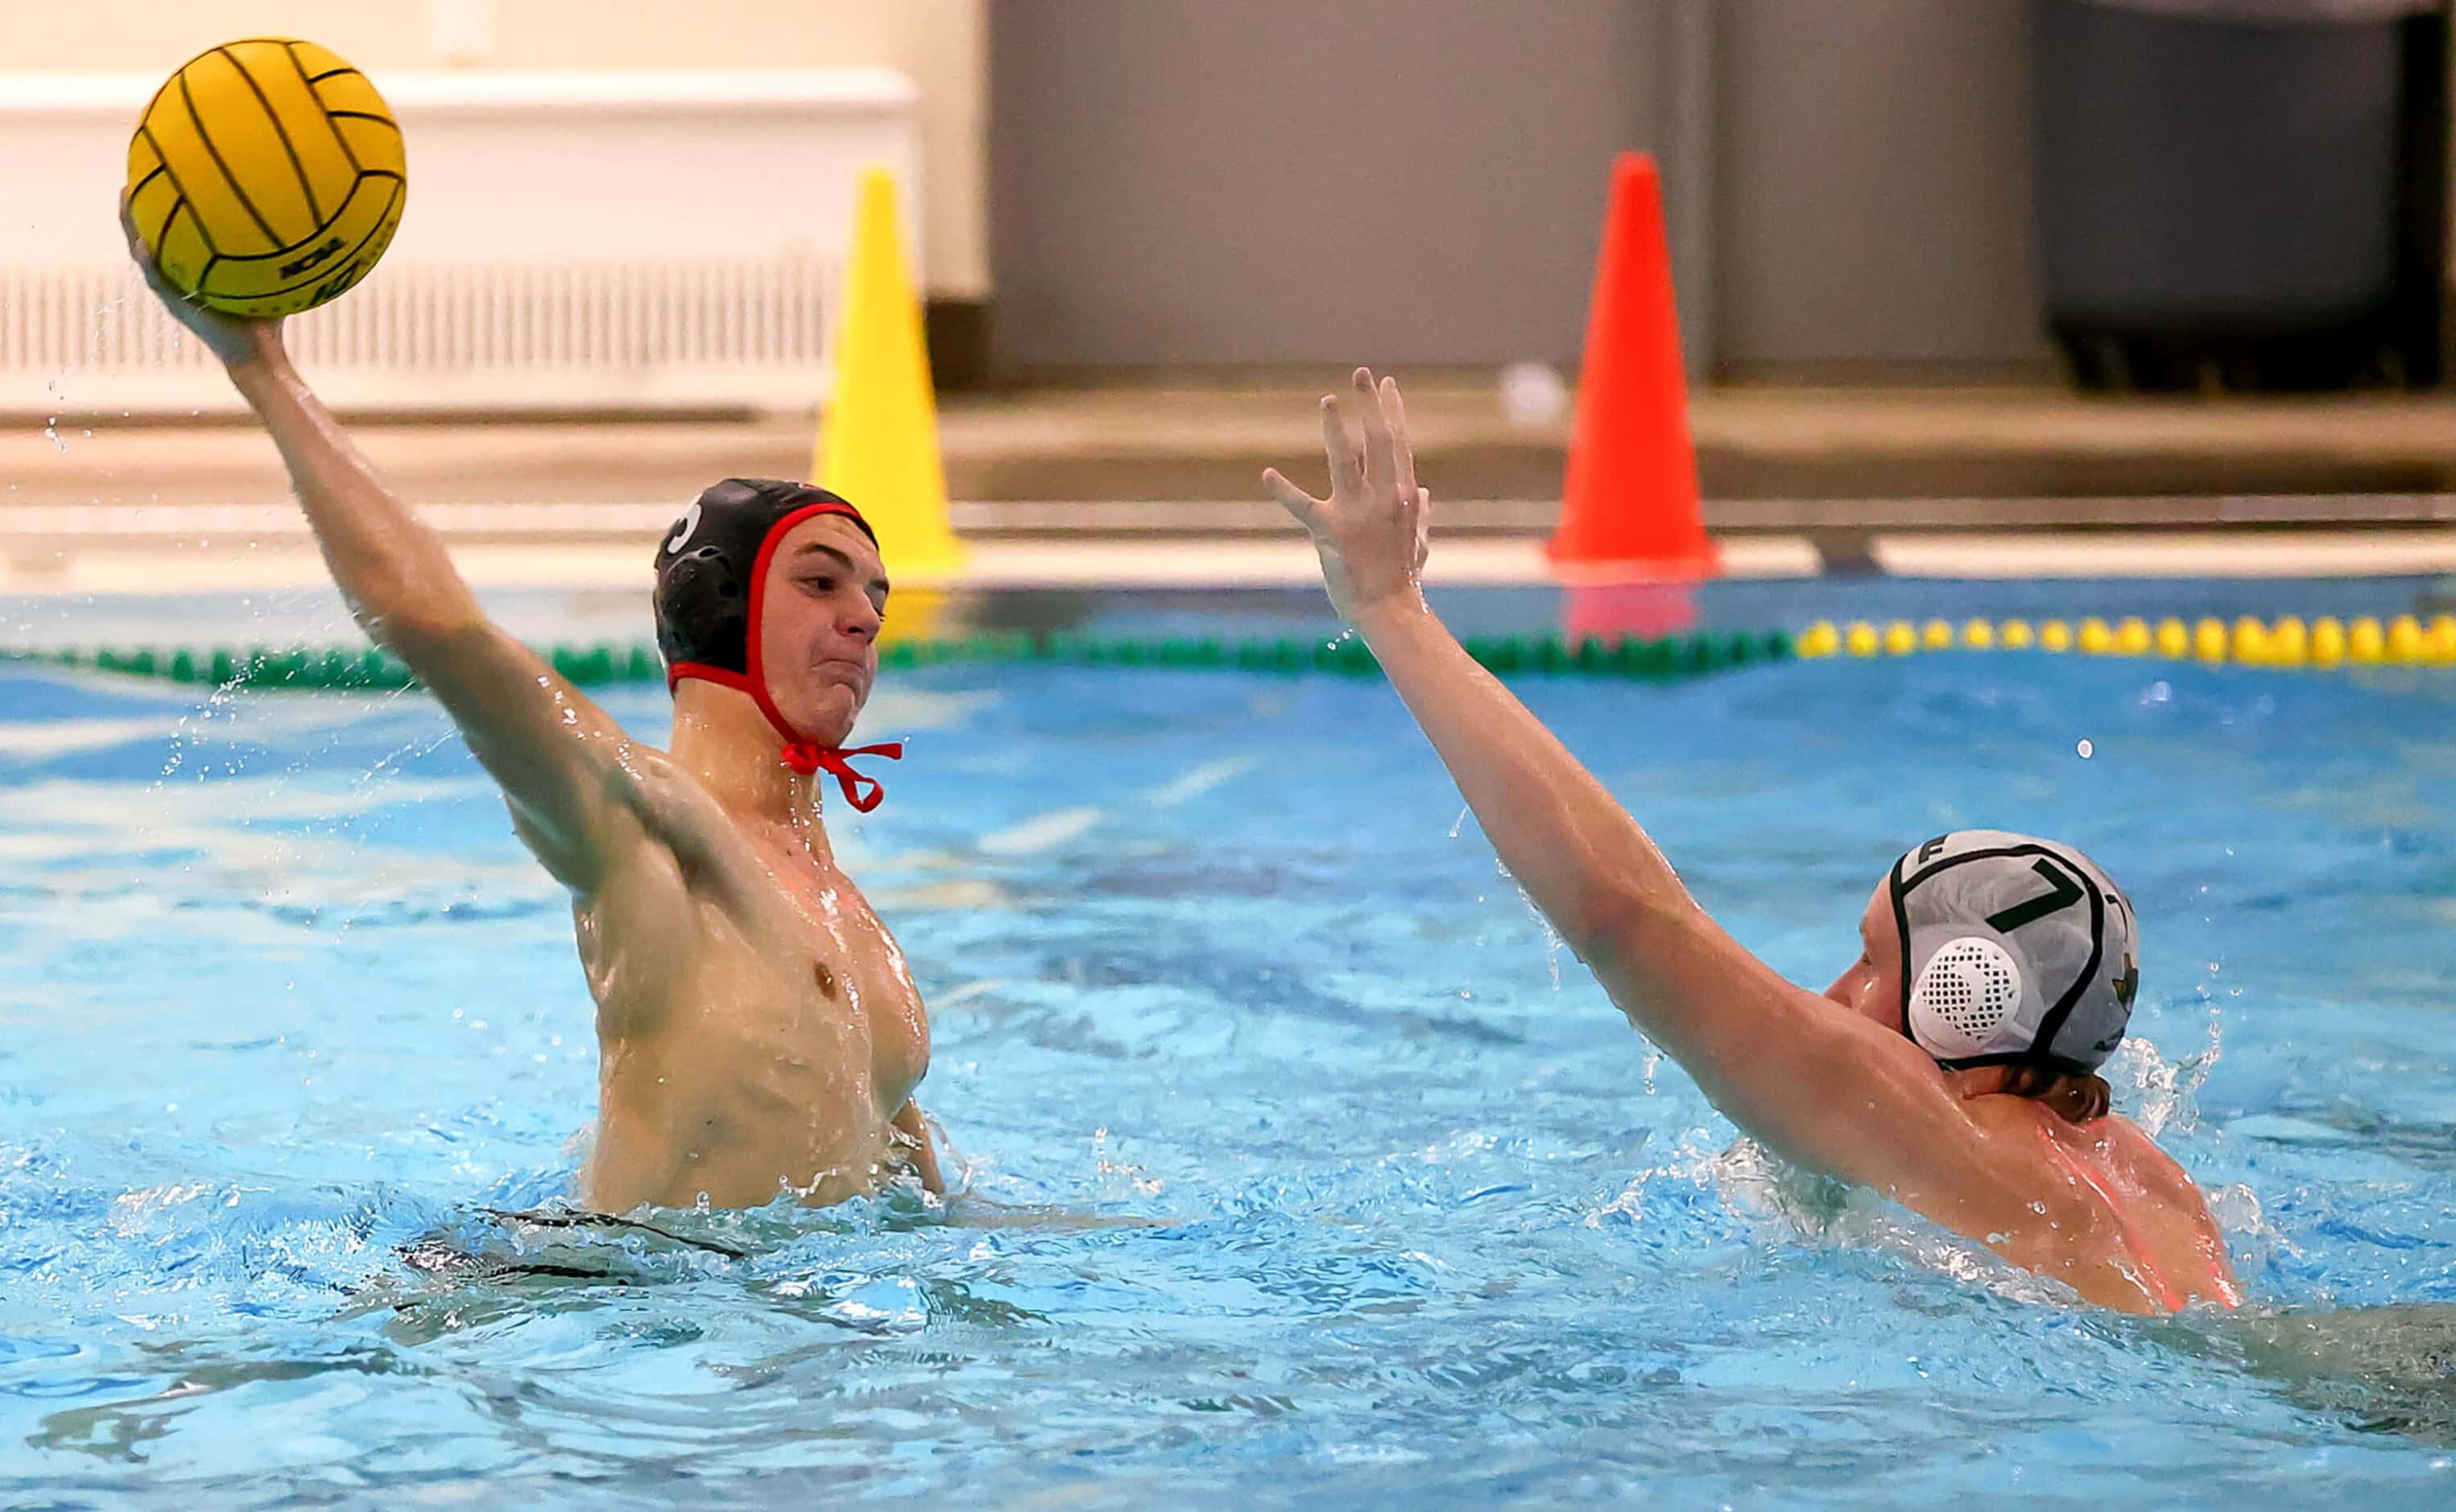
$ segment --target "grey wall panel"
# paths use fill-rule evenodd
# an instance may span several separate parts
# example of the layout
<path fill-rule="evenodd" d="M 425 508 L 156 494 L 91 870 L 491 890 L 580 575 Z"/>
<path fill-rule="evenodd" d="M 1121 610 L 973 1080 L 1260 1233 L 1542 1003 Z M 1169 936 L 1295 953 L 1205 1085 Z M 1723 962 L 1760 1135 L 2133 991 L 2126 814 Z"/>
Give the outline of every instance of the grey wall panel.
<path fill-rule="evenodd" d="M 2029 8 L 2025 0 L 1721 0 L 1717 88 L 1715 333 L 1724 370 L 1899 364 L 2025 365 L 2048 361 L 2033 244 Z"/>
<path fill-rule="evenodd" d="M 1658 141 L 1665 121 L 1674 0 L 994 0 L 991 7 L 991 224 L 999 367 L 1495 362 L 1523 358 L 1575 360 L 1611 153 Z"/>

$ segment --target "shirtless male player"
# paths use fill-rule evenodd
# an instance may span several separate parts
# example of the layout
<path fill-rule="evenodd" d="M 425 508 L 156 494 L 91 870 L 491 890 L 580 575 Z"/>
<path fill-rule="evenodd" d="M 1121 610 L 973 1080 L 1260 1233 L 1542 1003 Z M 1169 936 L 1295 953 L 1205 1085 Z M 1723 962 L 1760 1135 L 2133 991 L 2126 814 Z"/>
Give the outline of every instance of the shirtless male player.
<path fill-rule="evenodd" d="M 656 607 L 675 704 L 670 753 L 639 743 L 534 654 L 486 619 L 437 537 L 391 493 L 289 363 L 278 322 L 235 319 L 193 305 L 165 284 L 131 230 L 131 251 L 176 318 L 215 354 L 278 447 L 320 548 L 358 622 L 434 692 L 506 798 L 517 835 L 572 895 L 578 950 L 599 1011 L 601 1114 L 578 1195 L 594 1209 L 763 1205 L 787 1193 L 817 1205 L 871 1191 L 901 1166 L 943 1190 L 914 1092 L 927 1070 L 930 1043 L 923 1005 L 895 942 L 833 858 L 821 809 L 829 780 L 860 810 L 876 806 L 879 785 L 849 766 L 848 755 L 901 753 L 841 749 L 871 689 L 889 585 L 870 529 L 848 502 L 805 484 L 730 479 L 706 490 L 659 547 Z"/>
<path fill-rule="evenodd" d="M 1334 605 L 1358 629 L 1442 758 L 1506 867 L 1638 1030 L 1680 1062 L 1719 1110 L 1785 1157 L 1881 1194 L 2101 1305 L 2143 1314 L 2241 1300 L 2218 1228 L 2194 1182 L 2135 1125 L 2107 1112 L 2107 1087 L 2094 1073 L 2122 1038 L 2137 988 L 2135 919 L 2127 900 L 2094 864 L 2066 847 L 1994 831 L 1964 831 L 1927 842 L 1893 867 L 1863 914 L 1861 957 L 1821 996 L 1782 979 L 1702 912 L 1641 827 L 1503 684 L 1476 664 L 1432 613 L 1420 591 L 1428 495 L 1418 487 L 1398 387 L 1358 369 L 1349 399 L 1321 401 L 1332 497 L 1317 501 L 1270 470 L 1264 482 L 1312 536 Z M 1361 452 L 1344 415 L 1361 420 Z"/>

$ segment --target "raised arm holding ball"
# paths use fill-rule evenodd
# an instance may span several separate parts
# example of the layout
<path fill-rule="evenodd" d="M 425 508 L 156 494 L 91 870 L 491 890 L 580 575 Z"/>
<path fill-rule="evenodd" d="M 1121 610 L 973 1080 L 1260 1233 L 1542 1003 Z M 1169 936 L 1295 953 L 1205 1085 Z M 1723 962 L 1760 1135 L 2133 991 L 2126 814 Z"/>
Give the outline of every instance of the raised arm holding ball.
<path fill-rule="evenodd" d="M 823 817 L 829 786 L 863 811 L 880 801 L 878 782 L 853 770 L 845 743 L 871 689 L 889 585 L 871 530 L 849 501 L 798 482 L 729 479 L 706 490 L 662 543 L 655 559 L 657 635 L 669 664 L 675 714 L 669 753 L 639 742 L 483 613 L 438 538 L 390 491 L 289 362 L 278 320 L 223 313 L 209 302 L 264 311 L 264 290 L 235 295 L 227 251 L 193 260 L 194 247 L 245 246 L 294 312 L 354 284 L 380 241 L 283 275 L 327 243 L 297 89 L 262 87 L 295 63 L 302 90 L 330 90 L 299 45 L 261 38 L 198 58 L 155 101 L 174 124 L 140 132 L 122 214 L 133 255 L 175 318 L 215 355 L 278 448 L 319 546 L 358 623 L 433 691 L 508 801 L 515 833 L 571 894 L 579 951 L 598 1011 L 601 1112 L 579 1196 L 596 1209 L 761 1205 L 787 1195 L 820 1204 L 872 1191 L 901 1169 L 942 1191 L 929 1134 L 912 1095 L 928 1067 L 931 1037 L 920 997 L 896 943 L 835 859 Z"/>
<path fill-rule="evenodd" d="M 1785 981 L 1703 913 L 1642 828 L 1501 683 L 1475 663 L 1430 610 L 1420 588 L 1429 496 L 1417 485 L 1399 389 L 1358 369 L 1352 394 L 1320 404 L 1331 497 L 1315 500 L 1272 470 L 1265 483 L 1312 536 L 1335 607 L 1359 630 L 1442 758 L 1508 869 L 1639 1031 L 1685 1067 L 1716 1108 L 1785 1157 L 1879 1193 L 2099 1304 L 2141 1314 L 2241 1300 L 2219 1229 L 2193 1181 L 2135 1125 L 2107 1111 L 2107 1087 L 2094 1073 L 2122 1038 L 2137 987 L 2135 921 L 2128 901 L 2094 864 L 2067 847 L 1988 830 L 1944 835 L 1905 855 L 1880 883 L 1859 924 L 1860 957 L 1822 996 Z"/>

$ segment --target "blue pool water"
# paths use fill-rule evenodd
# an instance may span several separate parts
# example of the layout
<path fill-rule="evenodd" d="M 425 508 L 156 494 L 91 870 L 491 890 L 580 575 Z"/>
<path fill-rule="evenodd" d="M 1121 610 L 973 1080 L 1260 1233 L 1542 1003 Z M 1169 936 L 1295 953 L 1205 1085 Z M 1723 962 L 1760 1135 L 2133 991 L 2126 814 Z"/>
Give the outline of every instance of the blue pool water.
<path fill-rule="evenodd" d="M 564 1197 L 594 1097 L 594 1040 L 562 898 L 512 842 L 500 806 L 432 705 L 416 696 L 238 696 L 0 668 L 0 1501 L 45 1505 L 249 1505 L 312 1502 L 764 1505 L 909 1499 L 959 1505 L 1840 1504 L 2030 1495 L 2074 1504 L 2443 1505 L 2456 1491 L 2456 1059 L 2448 983 L 2456 974 L 2456 671 L 2286 674 L 2111 660 L 1963 655 L 1764 667 L 1675 687 L 1528 678 L 1519 689 L 1653 830 L 1704 902 L 1782 971 L 1819 987 L 1849 959 L 1867 889 L 1898 848 L 1954 826 L 1991 824 L 2066 836 L 2124 880 L 2143 917 L 2142 992 L 2117 1094 L 2215 1195 L 2258 1316 L 2143 1322 L 2093 1313 L 1899 1214 L 1776 1170 L 1636 1037 L 1524 905 L 1393 698 L 1377 681 L 954 666 L 890 677 L 863 734 L 911 741 L 882 811 L 844 831 L 849 863 L 905 944 L 933 1008 L 936 1057 L 922 1096 L 952 1140 L 962 1195 L 943 1213 L 907 1193 L 820 1214 L 665 1215 L 661 1233 L 523 1228 L 487 1216 Z M 2414 585 L 2099 586 L 2023 604 L 2024 589 L 1732 586 L 1701 601 L 1708 622 L 1758 624 L 1852 612 L 2397 610 Z M 1317 597 L 1027 605 L 1116 631 L 1321 629 Z M 1540 621 L 1550 601 L 1497 592 L 1446 603 L 1475 629 Z M 187 627 L 259 608 L 85 608 Z M 18 606 L 16 635 L 72 636 L 77 610 Z M 662 731 L 662 691 L 607 695 L 634 730 Z M 491 1274 L 454 1254 L 580 1274 Z M 542 599 L 505 607 L 534 628 L 559 613 Z"/>

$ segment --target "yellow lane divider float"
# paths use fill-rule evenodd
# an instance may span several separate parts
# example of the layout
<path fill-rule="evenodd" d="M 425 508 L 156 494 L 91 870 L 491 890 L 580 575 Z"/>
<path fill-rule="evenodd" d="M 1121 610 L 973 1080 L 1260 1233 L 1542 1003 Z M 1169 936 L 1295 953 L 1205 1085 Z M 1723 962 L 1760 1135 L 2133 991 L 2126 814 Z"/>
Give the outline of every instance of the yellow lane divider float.
<path fill-rule="evenodd" d="M 2344 664 L 2456 665 L 2456 615 L 2440 615 L 2425 623 L 2413 616 L 2353 619 L 2283 617 L 2268 623 L 2247 615 L 2231 623 L 2207 617 L 2192 623 L 2171 617 L 2153 623 L 2140 618 L 2027 621 L 1971 619 L 1957 627 L 1946 621 L 1813 624 L 1796 639 L 1796 654 L 1803 658 L 1896 656 L 1953 649 L 2025 651 L 2193 660 L 2260 666 L 2333 668 Z"/>

